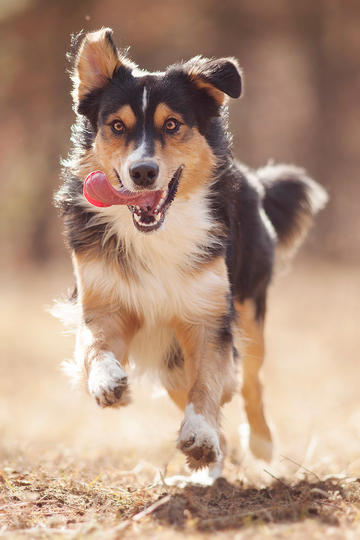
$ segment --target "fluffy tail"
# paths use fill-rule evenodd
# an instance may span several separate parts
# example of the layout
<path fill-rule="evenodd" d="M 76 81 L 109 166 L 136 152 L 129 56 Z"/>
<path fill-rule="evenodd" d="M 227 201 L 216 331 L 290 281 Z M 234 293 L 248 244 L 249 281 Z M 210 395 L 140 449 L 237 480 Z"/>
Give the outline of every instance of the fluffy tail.
<path fill-rule="evenodd" d="M 324 188 L 307 176 L 303 169 L 289 165 L 274 165 L 270 164 L 256 172 L 265 190 L 263 202 L 264 209 L 276 232 L 280 247 L 291 253 L 299 247 L 313 221 L 313 216 L 326 205 L 328 197 Z"/>

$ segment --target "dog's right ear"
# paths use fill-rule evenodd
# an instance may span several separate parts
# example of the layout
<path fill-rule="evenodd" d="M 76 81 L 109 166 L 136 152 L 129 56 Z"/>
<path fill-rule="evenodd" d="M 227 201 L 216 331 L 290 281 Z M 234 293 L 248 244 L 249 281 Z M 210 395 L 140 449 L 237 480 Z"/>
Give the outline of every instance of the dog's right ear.
<path fill-rule="evenodd" d="M 112 38 L 113 31 L 109 28 L 103 28 L 99 30 L 92 32 L 86 34 L 79 49 L 76 59 L 72 78 L 74 83 L 74 86 L 72 94 L 75 105 L 79 108 L 79 112 L 82 112 L 80 106 L 82 101 L 90 96 L 95 91 L 100 90 L 106 86 L 113 76 L 122 66 L 130 70 L 135 67 L 127 58 L 120 56 Z"/>

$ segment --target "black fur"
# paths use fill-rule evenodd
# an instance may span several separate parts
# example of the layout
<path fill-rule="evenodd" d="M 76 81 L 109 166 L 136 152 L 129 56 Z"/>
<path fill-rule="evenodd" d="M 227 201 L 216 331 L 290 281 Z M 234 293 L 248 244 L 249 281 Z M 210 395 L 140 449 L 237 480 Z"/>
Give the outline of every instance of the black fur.
<path fill-rule="evenodd" d="M 235 62 L 228 59 L 222 59 L 210 60 L 196 57 L 195 59 L 189 61 L 186 65 L 189 66 L 195 66 L 200 79 L 211 84 L 216 88 L 233 98 L 239 98 L 242 90 L 242 85 L 241 76 Z"/>
<path fill-rule="evenodd" d="M 234 164 L 227 171 L 223 173 L 213 187 L 213 196 L 212 201 L 214 215 L 219 222 L 225 224 L 227 228 L 226 257 L 233 297 L 240 302 L 252 297 L 257 307 L 257 314 L 259 318 L 264 315 L 266 290 L 271 278 L 275 244 L 264 224 L 259 213 L 261 202 L 258 191 L 248 182 L 246 169 Z"/>
<path fill-rule="evenodd" d="M 279 183 L 274 183 L 266 189 L 266 194 L 264 200 L 264 206 L 266 213 L 270 216 L 279 238 L 281 242 L 286 241 L 287 238 L 296 232 L 297 224 L 296 217 L 299 211 L 299 204 L 308 206 L 308 202 L 306 190 L 306 186 L 299 180 L 295 179 L 290 179 Z"/>
<path fill-rule="evenodd" d="M 305 221 L 311 217 L 319 204 L 322 204 L 322 198 L 324 194 L 320 192 L 319 187 L 311 179 L 307 177 L 304 170 L 293 166 L 281 165 L 271 165 L 259 171 L 259 176 L 261 181 L 265 188 L 265 193 L 263 204 L 265 211 L 269 217 L 276 231 L 280 243 L 285 245 L 301 234 Z"/>

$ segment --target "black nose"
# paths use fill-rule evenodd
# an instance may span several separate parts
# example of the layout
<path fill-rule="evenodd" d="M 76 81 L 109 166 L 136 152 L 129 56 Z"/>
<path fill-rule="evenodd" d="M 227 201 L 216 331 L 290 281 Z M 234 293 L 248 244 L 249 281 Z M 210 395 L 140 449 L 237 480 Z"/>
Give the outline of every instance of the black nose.
<path fill-rule="evenodd" d="M 152 185 L 155 181 L 157 177 L 159 172 L 159 168 L 155 161 L 139 161 L 129 166 L 129 172 L 132 179 L 136 185 L 143 187 L 147 187 Z"/>

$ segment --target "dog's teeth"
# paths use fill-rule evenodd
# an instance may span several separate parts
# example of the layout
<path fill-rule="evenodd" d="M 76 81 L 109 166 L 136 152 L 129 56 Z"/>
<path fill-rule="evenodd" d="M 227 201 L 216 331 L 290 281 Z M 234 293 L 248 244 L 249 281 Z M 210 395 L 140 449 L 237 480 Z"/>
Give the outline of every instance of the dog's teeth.
<path fill-rule="evenodd" d="M 162 192 L 162 195 L 158 204 L 154 211 L 155 214 L 157 214 L 160 210 L 164 203 L 166 199 L 168 194 L 168 190 L 166 190 Z"/>

